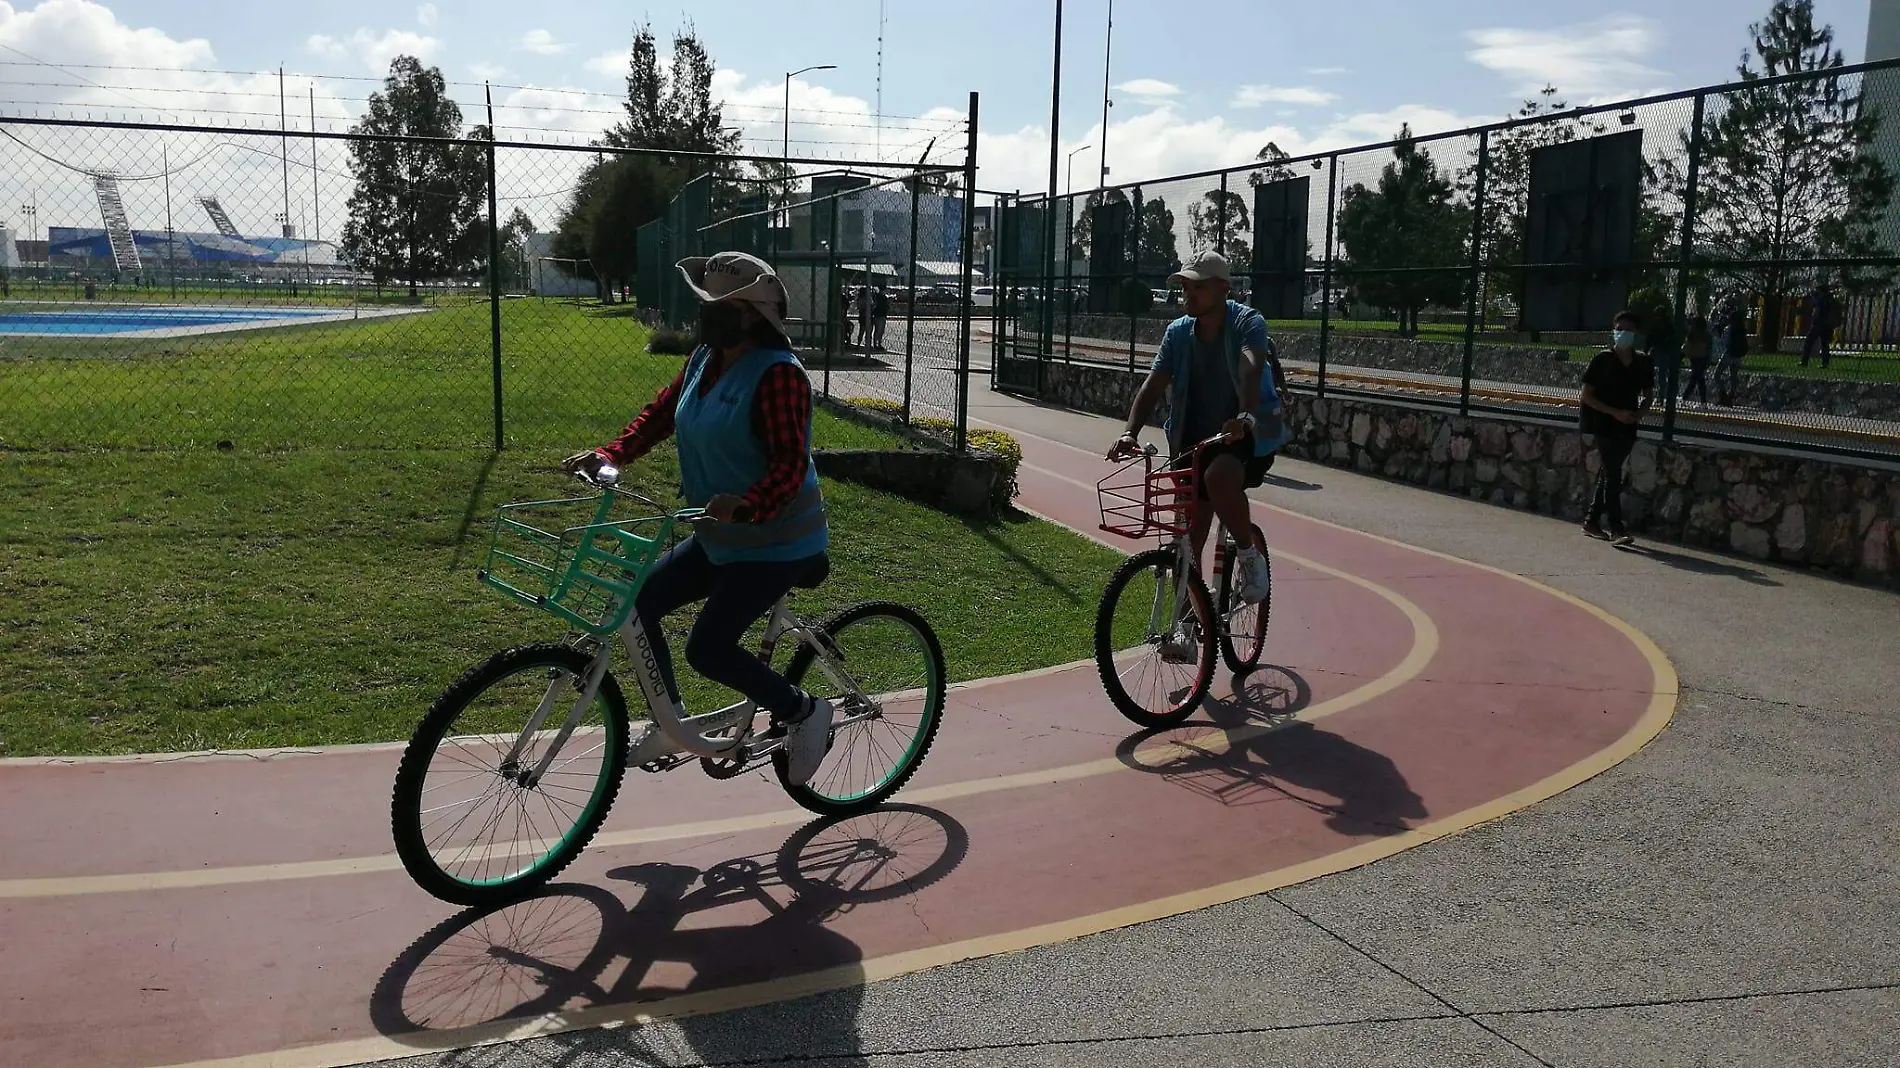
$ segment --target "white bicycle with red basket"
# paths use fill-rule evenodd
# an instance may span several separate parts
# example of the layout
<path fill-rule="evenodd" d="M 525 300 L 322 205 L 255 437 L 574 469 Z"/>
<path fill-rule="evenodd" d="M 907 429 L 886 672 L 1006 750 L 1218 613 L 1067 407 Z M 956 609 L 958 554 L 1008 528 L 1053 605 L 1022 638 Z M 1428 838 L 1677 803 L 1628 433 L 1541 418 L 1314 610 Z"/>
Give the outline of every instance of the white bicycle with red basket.
<path fill-rule="evenodd" d="M 1151 728 L 1176 725 L 1194 714 L 1210 688 L 1216 667 L 1216 649 L 1232 671 L 1242 675 L 1256 667 L 1264 650 L 1272 592 L 1255 605 L 1240 597 L 1234 539 L 1223 523 L 1213 551 L 1219 598 L 1212 597 L 1194 555 L 1189 532 L 1208 503 L 1195 493 L 1207 449 L 1217 438 L 1194 447 L 1187 468 L 1156 470 L 1157 449 L 1151 443 L 1138 457 L 1098 483 L 1102 530 L 1133 539 L 1161 538 L 1161 545 L 1133 555 L 1116 570 L 1103 594 L 1095 629 L 1095 656 L 1104 687 L 1117 708 L 1134 723 Z M 1265 554 L 1265 539 L 1252 531 Z"/>

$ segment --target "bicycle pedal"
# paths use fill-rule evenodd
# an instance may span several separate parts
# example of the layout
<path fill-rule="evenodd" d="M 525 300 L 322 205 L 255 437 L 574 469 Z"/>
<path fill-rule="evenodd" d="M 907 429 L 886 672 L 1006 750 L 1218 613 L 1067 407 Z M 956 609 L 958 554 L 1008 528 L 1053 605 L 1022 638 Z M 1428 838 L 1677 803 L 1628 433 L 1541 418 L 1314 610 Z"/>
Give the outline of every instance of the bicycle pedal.
<path fill-rule="evenodd" d="M 651 773 L 660 773 L 672 770 L 693 759 L 679 753 L 654 759 L 639 765 L 641 770 Z"/>

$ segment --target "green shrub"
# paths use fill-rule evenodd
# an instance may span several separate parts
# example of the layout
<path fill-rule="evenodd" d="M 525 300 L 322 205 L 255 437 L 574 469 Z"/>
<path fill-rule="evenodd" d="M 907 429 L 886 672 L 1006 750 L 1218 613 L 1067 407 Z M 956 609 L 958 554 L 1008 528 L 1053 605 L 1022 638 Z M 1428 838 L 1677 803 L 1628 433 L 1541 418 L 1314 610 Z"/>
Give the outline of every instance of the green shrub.
<path fill-rule="evenodd" d="M 662 326 L 652 331 L 647 347 L 649 353 L 665 355 L 689 355 L 694 349 L 692 333 Z"/>

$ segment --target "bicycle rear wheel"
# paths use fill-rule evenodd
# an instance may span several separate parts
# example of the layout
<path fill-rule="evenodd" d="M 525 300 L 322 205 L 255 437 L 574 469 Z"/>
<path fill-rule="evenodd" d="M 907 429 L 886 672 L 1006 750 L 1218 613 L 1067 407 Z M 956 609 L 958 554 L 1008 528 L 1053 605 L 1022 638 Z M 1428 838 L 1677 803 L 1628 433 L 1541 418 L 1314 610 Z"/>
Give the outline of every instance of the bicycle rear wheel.
<path fill-rule="evenodd" d="M 795 784 L 788 777 L 788 755 L 781 747 L 772 760 L 783 789 L 802 807 L 827 815 L 850 815 L 871 809 L 900 789 L 924 759 L 937 731 L 945 699 L 946 673 L 941 645 L 928 623 L 914 609 L 888 602 L 866 602 L 847 608 L 816 629 L 820 641 L 837 657 L 853 685 L 841 688 L 822 669 L 807 682 L 817 658 L 810 644 L 800 643 L 784 674 L 787 680 L 814 696 L 831 700 L 835 716 L 830 749 L 808 784 Z"/>
<path fill-rule="evenodd" d="M 577 856 L 605 818 L 622 779 L 628 754 L 628 719 L 623 695 L 611 674 L 604 676 L 595 698 L 541 777 L 533 775 L 582 692 L 591 656 L 561 643 L 538 643 L 497 653 L 454 682 L 431 707 L 405 751 L 392 793 L 391 822 L 397 851 L 411 877 L 429 894 L 458 905 L 489 905 L 512 900 L 550 879 Z M 547 710 L 540 729 L 523 737 L 534 714 L 543 705 Z"/>
<path fill-rule="evenodd" d="M 1269 580 L 1268 593 L 1258 604 L 1249 604 L 1240 597 L 1237 552 L 1229 551 L 1219 579 L 1218 609 L 1224 624 L 1221 634 L 1221 653 L 1228 667 L 1239 676 L 1257 667 L 1263 654 L 1271 607 L 1271 558 L 1264 538 L 1256 524 L 1251 530 L 1267 564 Z"/>
<path fill-rule="evenodd" d="M 1211 683 L 1216 662 L 1214 618 L 1206 585 L 1196 571 L 1180 577 L 1178 553 L 1172 547 L 1152 549 L 1129 558 L 1115 571 L 1103 595 L 1095 628 L 1095 654 L 1099 673 L 1109 697 L 1123 715 L 1140 726 L 1151 728 L 1175 725 L 1187 719 L 1199 707 Z M 1186 595 L 1185 613 L 1176 616 L 1183 591 Z"/>

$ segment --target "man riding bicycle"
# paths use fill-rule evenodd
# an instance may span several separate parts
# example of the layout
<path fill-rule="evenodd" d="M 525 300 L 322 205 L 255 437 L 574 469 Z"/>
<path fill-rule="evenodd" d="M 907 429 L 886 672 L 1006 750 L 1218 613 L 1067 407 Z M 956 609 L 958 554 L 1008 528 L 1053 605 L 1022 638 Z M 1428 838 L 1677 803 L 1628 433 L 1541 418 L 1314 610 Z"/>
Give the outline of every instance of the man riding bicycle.
<path fill-rule="evenodd" d="M 1196 490 L 1242 546 L 1236 555 L 1240 596 L 1255 605 L 1269 595 L 1270 577 L 1262 549 L 1249 533 L 1254 529 L 1246 490 L 1261 485 L 1278 449 L 1290 438 L 1276 381 L 1280 376 L 1264 319 L 1258 312 L 1227 297 L 1232 285 L 1228 262 L 1222 256 L 1212 253 L 1168 278 L 1182 283 L 1184 315 L 1168 326 L 1149 375 L 1133 400 L 1126 428 L 1108 452 L 1108 459 L 1121 459 L 1140 452 L 1138 434 L 1164 396 L 1169 398 L 1169 415 L 1164 425 L 1172 464 L 1178 469 L 1192 463 L 1194 447 L 1217 437 L 1222 440 L 1201 450 L 1203 468 Z M 1190 533 L 1196 558 L 1200 560 L 1212 518 L 1203 510 Z"/>
<path fill-rule="evenodd" d="M 826 510 L 810 454 L 812 407 L 810 383 L 785 334 L 786 290 L 769 265 L 742 252 L 684 259 L 676 265 L 701 303 L 697 346 L 679 375 L 609 444 L 565 458 L 563 469 L 595 475 L 605 463 L 624 467 L 671 436 L 677 436 L 683 498 L 711 518 L 653 566 L 634 605 L 671 695 L 679 700 L 669 649 L 660 626 L 663 617 L 693 602 L 706 601 L 684 649 L 688 663 L 703 676 L 736 691 L 770 713 L 775 727 L 787 729 L 788 777 L 798 784 L 808 782 L 826 754 L 833 715 L 831 704 L 795 688 L 740 644 L 746 631 L 797 584 L 819 581 L 828 570 Z"/>

